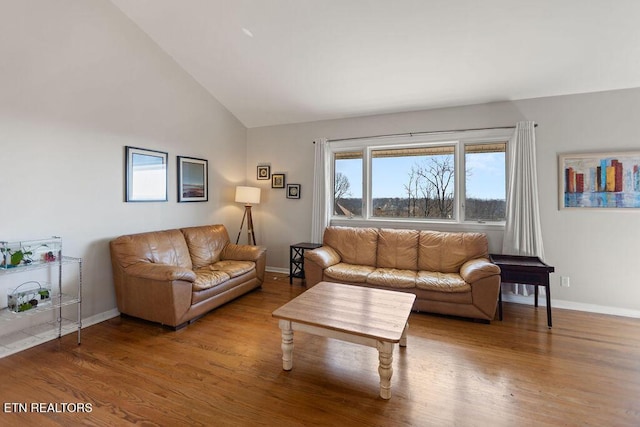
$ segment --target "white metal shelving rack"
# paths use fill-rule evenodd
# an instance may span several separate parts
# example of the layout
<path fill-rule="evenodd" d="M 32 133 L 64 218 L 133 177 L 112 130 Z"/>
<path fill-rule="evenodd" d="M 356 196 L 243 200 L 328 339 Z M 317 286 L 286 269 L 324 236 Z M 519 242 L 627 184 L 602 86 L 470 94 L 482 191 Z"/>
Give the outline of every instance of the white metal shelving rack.
<path fill-rule="evenodd" d="M 25 275 L 41 270 L 49 269 L 52 279 L 50 301 L 23 312 L 14 312 L 6 308 L 0 309 L 0 358 L 77 331 L 77 344 L 81 344 L 81 336 L 82 320 L 81 315 L 82 293 L 82 258 L 62 256 L 61 241 L 56 237 L 58 244 L 55 260 L 43 262 L 39 261 L 23 264 L 10 268 L 3 266 L 0 270 L 0 279 L 8 275 Z M 77 266 L 77 290 L 69 289 L 63 289 L 63 268 Z M 30 326 L 6 333 L 12 322 L 25 321 Z M 76 315 L 72 316 L 65 312 L 62 308 L 77 305 Z M 7 247 L 10 242 L 0 242 L 0 246 Z M 21 246 L 23 242 L 17 242 Z"/>

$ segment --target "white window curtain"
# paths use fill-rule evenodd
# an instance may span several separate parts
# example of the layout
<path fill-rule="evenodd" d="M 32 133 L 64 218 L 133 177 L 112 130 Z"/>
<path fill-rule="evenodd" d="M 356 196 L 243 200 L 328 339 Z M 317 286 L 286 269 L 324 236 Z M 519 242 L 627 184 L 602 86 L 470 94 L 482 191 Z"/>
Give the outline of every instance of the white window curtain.
<path fill-rule="evenodd" d="M 328 148 L 328 142 L 326 138 L 321 138 L 314 141 L 315 146 L 314 163 L 314 174 L 312 215 L 311 242 L 318 243 L 322 243 L 323 234 L 330 221 L 331 196 L 330 155 Z"/>
<path fill-rule="evenodd" d="M 509 143 L 507 196 L 506 211 L 506 221 L 503 242 L 502 253 L 512 255 L 537 256 L 544 260 L 544 252 L 539 210 L 536 159 L 535 132 L 535 123 L 530 120 L 516 123 L 516 129 Z M 526 296 L 534 292 L 534 287 L 530 285 L 513 285 L 512 293 Z"/>

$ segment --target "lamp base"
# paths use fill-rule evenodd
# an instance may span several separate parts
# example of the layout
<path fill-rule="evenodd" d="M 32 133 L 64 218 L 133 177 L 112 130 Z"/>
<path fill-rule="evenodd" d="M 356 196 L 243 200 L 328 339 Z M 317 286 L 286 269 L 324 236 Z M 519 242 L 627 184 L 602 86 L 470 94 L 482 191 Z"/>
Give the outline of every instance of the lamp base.
<path fill-rule="evenodd" d="M 247 233 L 248 231 L 247 240 L 247 244 L 251 244 L 256 245 L 255 235 L 254 233 L 252 217 L 251 209 L 252 205 L 245 205 L 245 209 L 240 228 L 236 241 L 238 245 L 244 224 L 246 218 L 247 222 Z"/>

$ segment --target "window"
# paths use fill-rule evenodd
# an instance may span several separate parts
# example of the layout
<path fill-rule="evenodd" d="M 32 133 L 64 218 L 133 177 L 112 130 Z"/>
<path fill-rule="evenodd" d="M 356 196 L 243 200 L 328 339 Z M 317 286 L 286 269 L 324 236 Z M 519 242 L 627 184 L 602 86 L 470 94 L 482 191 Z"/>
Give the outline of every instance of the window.
<path fill-rule="evenodd" d="M 384 149 L 371 151 L 372 164 L 372 216 L 377 217 L 418 218 L 428 218 L 449 219 L 453 218 L 454 212 L 453 206 L 455 187 L 454 162 L 455 145 L 442 146 L 413 148 Z"/>
<path fill-rule="evenodd" d="M 506 209 L 506 169 L 505 165 L 506 143 L 465 145 L 465 194 L 464 211 L 466 220 L 487 221 L 504 221 Z"/>
<path fill-rule="evenodd" d="M 362 217 L 362 187 L 363 168 L 362 166 L 363 152 L 339 152 L 334 154 L 334 168 L 335 172 L 334 176 L 333 205 L 333 214 L 337 216 L 356 217 Z"/>
<path fill-rule="evenodd" d="M 426 135 L 421 138 L 416 137 L 364 139 L 351 141 L 335 141 L 330 147 L 333 158 L 333 209 L 334 217 L 360 218 L 365 221 L 370 220 L 461 222 L 500 222 L 505 220 L 506 192 L 506 141 L 513 130 L 494 130 L 490 131 L 447 134 L 448 139 L 443 139 L 443 135 Z"/>

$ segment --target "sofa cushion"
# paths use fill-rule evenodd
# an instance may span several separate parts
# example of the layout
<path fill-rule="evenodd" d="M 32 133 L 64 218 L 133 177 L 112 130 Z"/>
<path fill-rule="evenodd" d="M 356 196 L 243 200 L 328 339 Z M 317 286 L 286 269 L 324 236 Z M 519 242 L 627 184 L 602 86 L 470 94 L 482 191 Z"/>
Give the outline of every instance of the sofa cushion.
<path fill-rule="evenodd" d="M 471 292 L 471 286 L 463 280 L 459 274 L 453 273 L 447 273 L 423 271 L 417 272 L 416 287 L 420 289 L 444 292 Z"/>
<path fill-rule="evenodd" d="M 342 263 L 375 267 L 376 263 L 377 250 L 378 230 L 374 228 L 358 228 L 330 226 L 325 229 L 323 240 L 325 245 L 333 248 L 340 255 Z"/>
<path fill-rule="evenodd" d="M 210 266 L 211 270 L 219 270 L 224 272 L 228 274 L 231 278 L 239 276 L 248 272 L 255 269 L 255 262 L 245 261 L 226 260 L 224 261 L 220 261 L 215 263 Z"/>
<path fill-rule="evenodd" d="M 192 290 L 197 291 L 207 289 L 218 285 L 225 282 L 231 278 L 229 274 L 221 270 L 215 270 L 208 267 L 205 267 L 195 270 L 196 278 L 192 286 Z"/>
<path fill-rule="evenodd" d="M 356 265 L 344 263 L 341 263 L 331 266 L 324 270 L 324 274 L 334 280 L 358 283 L 365 283 L 368 275 L 372 273 L 375 269 L 374 267 L 361 265 Z"/>
<path fill-rule="evenodd" d="M 185 238 L 178 229 L 143 233 L 121 236 L 113 240 L 110 244 L 112 254 L 112 258 L 118 262 L 122 268 L 126 268 L 134 264 L 141 263 L 152 263 L 163 264 L 191 269 L 192 264 Z"/>
<path fill-rule="evenodd" d="M 470 259 L 488 257 L 488 242 L 485 234 L 479 233 L 467 233 L 439 232 L 422 230 L 420 233 L 419 241 L 418 264 L 418 269 L 426 271 L 434 271 L 446 273 L 455 273 L 459 272 L 462 265 Z"/>
<path fill-rule="evenodd" d="M 415 230 L 395 229 L 380 229 L 378 237 L 377 254 L 377 266 L 383 268 L 401 269 L 417 271 L 418 259 L 418 251 L 419 231 Z"/>
<path fill-rule="evenodd" d="M 374 285 L 392 288 L 402 288 L 406 289 L 411 288 L 415 288 L 416 284 L 416 272 L 409 270 L 403 270 L 392 268 L 378 268 L 367 276 L 366 283 Z"/>
<path fill-rule="evenodd" d="M 229 242 L 229 237 L 226 229 L 223 225 L 213 225 L 183 228 L 180 230 L 184 236 L 190 254 L 194 269 L 198 269 L 215 263 L 220 261 L 222 251 Z"/>

